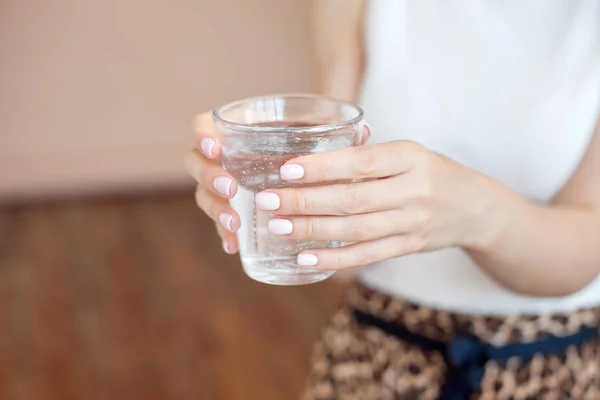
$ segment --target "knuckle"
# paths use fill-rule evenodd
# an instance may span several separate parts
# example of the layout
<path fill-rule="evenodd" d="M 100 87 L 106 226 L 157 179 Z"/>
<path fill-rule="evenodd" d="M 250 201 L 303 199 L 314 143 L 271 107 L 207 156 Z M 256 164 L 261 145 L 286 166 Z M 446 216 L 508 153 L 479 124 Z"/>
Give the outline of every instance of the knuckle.
<path fill-rule="evenodd" d="M 210 200 L 205 190 L 200 186 L 198 186 L 195 195 L 195 199 L 197 206 L 212 218 L 210 206 Z"/>
<path fill-rule="evenodd" d="M 417 166 L 421 167 L 428 164 L 430 160 L 430 152 L 422 145 L 416 142 L 408 140 L 401 141 L 395 142 L 398 147 L 395 152 L 407 158 L 413 166 Z"/>
<path fill-rule="evenodd" d="M 317 219 L 315 218 L 308 218 L 305 223 L 304 236 L 307 239 L 314 239 L 318 237 L 319 227 L 319 223 Z"/>
<path fill-rule="evenodd" d="M 412 191 L 411 195 L 409 197 L 416 201 L 420 204 L 426 206 L 430 205 L 433 199 L 433 192 L 432 188 L 430 184 L 425 182 L 417 185 Z"/>
<path fill-rule="evenodd" d="M 358 214 L 362 212 L 366 209 L 367 204 L 366 203 L 365 197 L 360 189 L 355 185 L 350 185 L 346 191 L 346 195 L 343 197 L 341 210 L 343 214 L 349 215 Z"/>
<path fill-rule="evenodd" d="M 227 233 L 223 227 L 217 222 L 215 222 L 215 228 L 221 239 L 226 239 L 227 235 Z"/>
<path fill-rule="evenodd" d="M 402 140 L 404 141 L 399 141 L 398 144 L 402 149 L 408 152 L 416 154 L 418 153 L 422 153 L 424 149 L 422 145 L 417 142 L 410 140 Z"/>
<path fill-rule="evenodd" d="M 421 230 L 425 230 L 429 226 L 431 221 L 432 215 L 431 211 L 428 209 L 422 209 L 414 212 L 415 225 L 417 229 Z"/>
<path fill-rule="evenodd" d="M 426 167 L 430 164 L 431 158 L 431 153 L 425 148 L 419 144 L 413 144 L 411 150 L 413 156 L 414 164 L 420 167 Z"/>
<path fill-rule="evenodd" d="M 199 175 L 200 181 L 199 181 L 204 188 L 208 190 L 212 190 L 213 188 L 213 183 L 212 178 L 206 169 L 200 167 L 198 171 Z"/>
<path fill-rule="evenodd" d="M 292 208 L 292 212 L 296 214 L 303 214 L 306 212 L 307 208 L 307 198 L 305 193 L 301 190 L 295 190 L 294 193 L 294 200 Z"/>
<path fill-rule="evenodd" d="M 355 169 L 355 175 L 358 177 L 369 177 L 374 175 L 376 171 L 376 167 L 377 159 L 374 152 L 365 150 L 364 148 L 358 148 L 361 150 L 357 150 L 359 154 L 357 158 L 356 163 L 354 163 Z"/>
<path fill-rule="evenodd" d="M 223 210 L 227 208 L 227 204 L 225 201 L 222 203 L 214 199 L 209 192 L 200 185 L 198 185 L 195 194 L 195 200 L 196 204 L 207 216 L 213 220 L 217 220 L 219 211 Z"/>

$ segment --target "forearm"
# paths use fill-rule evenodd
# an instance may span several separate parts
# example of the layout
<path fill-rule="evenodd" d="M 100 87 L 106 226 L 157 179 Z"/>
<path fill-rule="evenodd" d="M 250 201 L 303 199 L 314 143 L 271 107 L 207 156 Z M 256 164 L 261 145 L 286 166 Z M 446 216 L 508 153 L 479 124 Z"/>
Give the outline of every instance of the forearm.
<path fill-rule="evenodd" d="M 316 91 L 327 96 L 350 101 L 356 100 L 361 80 L 363 63 L 362 38 L 362 17 L 364 0 L 314 0 L 312 16 L 313 46 L 313 60 Z"/>
<path fill-rule="evenodd" d="M 600 217 L 593 208 L 582 206 L 552 205 L 542 205 L 531 202 L 494 182 L 489 183 L 495 186 L 493 196 L 495 205 L 489 208 L 490 215 L 482 216 L 481 221 L 487 225 L 487 233 L 482 235 L 484 242 L 469 249 L 469 253 L 479 266 L 501 284 L 520 293 L 537 296 L 561 296 L 573 293 L 590 283 L 600 272 Z"/>
<path fill-rule="evenodd" d="M 352 63 L 343 63 L 339 60 L 330 64 L 326 67 L 323 67 L 323 63 L 317 74 L 317 93 L 330 97 L 353 102 L 357 100 L 360 77 L 359 71 L 354 67 Z"/>

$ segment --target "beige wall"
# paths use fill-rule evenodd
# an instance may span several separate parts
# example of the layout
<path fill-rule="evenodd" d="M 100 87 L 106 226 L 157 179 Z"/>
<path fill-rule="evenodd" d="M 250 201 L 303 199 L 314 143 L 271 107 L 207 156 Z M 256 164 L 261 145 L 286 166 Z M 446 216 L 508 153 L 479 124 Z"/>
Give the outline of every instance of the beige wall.
<path fill-rule="evenodd" d="M 0 198 L 149 187 L 156 188 L 190 183 L 183 171 L 182 155 L 191 144 L 190 122 L 194 114 L 233 99 L 261 93 L 289 91 L 309 91 L 308 31 L 307 26 L 308 2 L 304 0 L 110 0 L 96 1 L 68 0 L 2 0 L 0 4 Z"/>

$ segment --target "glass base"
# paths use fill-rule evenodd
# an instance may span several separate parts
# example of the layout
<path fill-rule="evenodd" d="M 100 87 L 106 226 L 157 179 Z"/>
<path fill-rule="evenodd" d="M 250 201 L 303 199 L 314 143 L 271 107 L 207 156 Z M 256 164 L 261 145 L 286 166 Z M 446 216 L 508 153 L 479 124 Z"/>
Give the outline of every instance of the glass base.
<path fill-rule="evenodd" d="M 328 278 L 333 275 L 335 271 L 325 271 L 296 266 L 296 256 L 281 256 L 277 257 L 242 257 L 242 263 L 245 273 L 251 278 L 262 283 L 274 285 L 284 285 L 288 286 L 295 285 L 304 285 L 318 282 Z"/>

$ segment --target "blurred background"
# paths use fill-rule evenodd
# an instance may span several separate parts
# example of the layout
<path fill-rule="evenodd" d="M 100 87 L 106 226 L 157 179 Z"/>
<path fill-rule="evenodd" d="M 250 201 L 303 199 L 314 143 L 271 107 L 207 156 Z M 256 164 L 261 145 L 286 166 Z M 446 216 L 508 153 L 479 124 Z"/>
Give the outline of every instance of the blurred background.
<path fill-rule="evenodd" d="M 94 1 L 70 0 L 0 0 L 0 399 L 19 400 L 54 399 L 296 399 L 307 375 L 310 349 L 341 293 L 341 284 L 332 280 L 304 287 L 269 287 L 245 278 L 237 257 L 224 255 L 211 223 L 194 205 L 192 183 L 183 170 L 183 156 L 193 146 L 191 123 L 194 115 L 240 97 L 276 92 L 306 92 L 311 91 L 308 4 L 305 0 L 116 0 Z"/>

